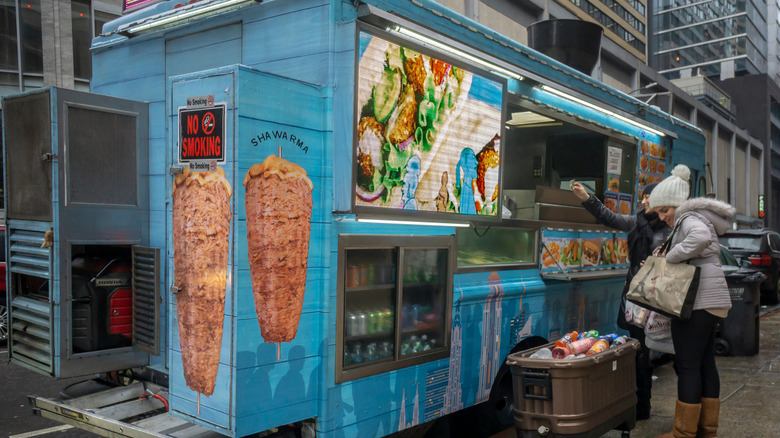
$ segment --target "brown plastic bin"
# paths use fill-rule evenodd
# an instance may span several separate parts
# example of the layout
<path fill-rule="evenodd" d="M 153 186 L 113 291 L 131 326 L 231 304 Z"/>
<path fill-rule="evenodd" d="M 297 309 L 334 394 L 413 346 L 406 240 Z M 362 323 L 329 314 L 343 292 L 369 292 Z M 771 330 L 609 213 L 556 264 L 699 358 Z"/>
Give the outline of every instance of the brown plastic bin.
<path fill-rule="evenodd" d="M 636 401 L 635 354 L 640 345 L 636 339 L 629 339 L 625 344 L 594 355 L 581 358 L 556 360 L 528 358 L 540 348 L 553 348 L 552 343 L 512 354 L 507 358 L 513 377 L 515 423 L 518 438 L 563 436 L 581 438 L 593 438 L 600 437 L 612 429 L 624 430 L 623 436 L 628 436 L 636 423 L 635 405 Z"/>

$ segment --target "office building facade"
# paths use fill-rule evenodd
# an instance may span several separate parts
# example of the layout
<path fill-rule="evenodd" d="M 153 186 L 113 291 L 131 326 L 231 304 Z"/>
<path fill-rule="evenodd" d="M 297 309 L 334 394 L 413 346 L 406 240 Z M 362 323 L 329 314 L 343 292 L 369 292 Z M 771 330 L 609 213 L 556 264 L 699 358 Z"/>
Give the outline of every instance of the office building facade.
<path fill-rule="evenodd" d="M 50 85 L 88 90 L 91 73 L 91 60 L 90 47 L 92 38 L 101 32 L 102 24 L 118 17 L 122 11 L 122 0 L 0 0 L 0 96 Z"/>
<path fill-rule="evenodd" d="M 668 78 L 684 78 L 699 75 L 718 78 L 724 80 L 737 76 L 767 72 L 767 4 L 765 0 L 711 0 L 692 2 L 685 0 L 656 0 L 652 7 L 653 28 L 650 65 Z"/>

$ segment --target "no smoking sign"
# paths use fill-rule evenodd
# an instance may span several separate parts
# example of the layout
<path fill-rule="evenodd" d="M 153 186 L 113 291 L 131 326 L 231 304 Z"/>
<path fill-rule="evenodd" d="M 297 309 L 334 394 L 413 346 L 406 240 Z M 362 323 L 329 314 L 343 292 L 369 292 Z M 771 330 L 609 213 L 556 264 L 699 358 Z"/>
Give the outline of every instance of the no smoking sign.
<path fill-rule="evenodd" d="M 225 119 L 226 109 L 225 104 L 219 104 L 209 107 L 192 108 L 184 107 L 179 109 L 179 163 L 205 162 L 225 162 L 224 142 L 225 138 Z"/>

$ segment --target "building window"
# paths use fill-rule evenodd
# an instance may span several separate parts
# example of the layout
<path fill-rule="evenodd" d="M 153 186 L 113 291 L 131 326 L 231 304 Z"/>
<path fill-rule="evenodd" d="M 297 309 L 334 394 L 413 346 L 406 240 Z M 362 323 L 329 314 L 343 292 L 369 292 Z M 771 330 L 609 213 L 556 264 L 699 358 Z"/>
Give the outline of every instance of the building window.
<path fill-rule="evenodd" d="M 72 0 L 71 5 L 72 37 L 73 49 L 74 78 L 78 79 L 90 79 L 91 75 L 91 57 L 90 48 L 93 30 L 89 0 Z"/>
<path fill-rule="evenodd" d="M 42 27 L 41 22 L 41 6 L 39 0 L 26 0 L 20 4 L 20 10 L 22 57 L 22 73 L 43 74 L 43 69 Z"/>
<path fill-rule="evenodd" d="M 17 36 L 15 0 L 0 0 L 0 70 L 7 70 L 18 71 L 18 66 Z"/>

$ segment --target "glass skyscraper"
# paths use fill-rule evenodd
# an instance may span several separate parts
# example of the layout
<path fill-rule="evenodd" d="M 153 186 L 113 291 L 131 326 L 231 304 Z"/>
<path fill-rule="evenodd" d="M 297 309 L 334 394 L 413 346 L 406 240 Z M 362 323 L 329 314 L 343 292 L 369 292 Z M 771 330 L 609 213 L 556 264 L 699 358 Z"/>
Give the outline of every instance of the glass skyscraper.
<path fill-rule="evenodd" d="M 657 0 L 653 6 L 653 65 L 659 72 L 670 78 L 688 77 L 697 75 L 714 76 L 725 79 L 746 74 L 767 73 L 767 0 L 707 0 L 701 1 L 675 0 Z"/>

